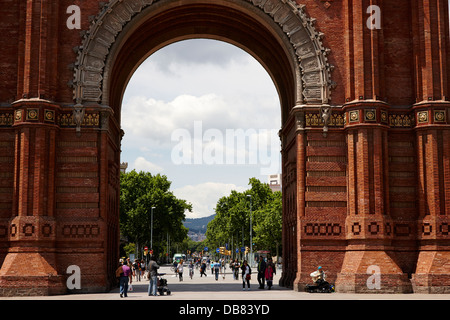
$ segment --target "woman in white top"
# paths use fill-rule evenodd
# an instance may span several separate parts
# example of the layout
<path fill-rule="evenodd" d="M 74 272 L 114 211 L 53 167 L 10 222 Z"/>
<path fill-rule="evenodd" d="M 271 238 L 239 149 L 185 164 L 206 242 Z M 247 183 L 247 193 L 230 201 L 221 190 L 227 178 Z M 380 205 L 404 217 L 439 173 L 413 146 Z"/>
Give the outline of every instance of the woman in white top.
<path fill-rule="evenodd" d="M 183 259 L 181 259 L 177 267 L 177 271 L 179 275 L 179 281 L 182 281 L 183 279 Z"/>
<path fill-rule="evenodd" d="M 244 260 L 242 267 L 241 266 L 242 272 L 243 290 L 245 290 L 245 283 L 247 283 L 247 290 L 250 290 L 251 271 L 251 269 L 246 260 Z"/>

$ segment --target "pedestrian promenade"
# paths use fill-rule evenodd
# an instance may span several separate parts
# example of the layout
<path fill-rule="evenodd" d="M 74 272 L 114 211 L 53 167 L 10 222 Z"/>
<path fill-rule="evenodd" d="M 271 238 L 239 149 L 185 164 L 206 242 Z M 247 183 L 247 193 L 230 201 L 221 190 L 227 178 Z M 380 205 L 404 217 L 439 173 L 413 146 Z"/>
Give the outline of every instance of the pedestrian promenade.
<path fill-rule="evenodd" d="M 165 278 L 168 282 L 168 287 L 171 291 L 171 295 L 157 296 L 148 296 L 148 281 L 144 280 L 137 282 L 133 280 L 133 291 L 129 292 L 127 298 L 120 298 L 118 287 L 106 293 L 73 294 L 53 296 L 37 297 L 16 297 L 0 298 L 0 300 L 119 300 L 146 300 L 159 301 L 182 300 L 193 300 L 197 301 L 210 300 L 220 300 L 224 301 L 231 300 L 259 300 L 263 301 L 272 300 L 387 300 L 450 300 L 450 294 L 363 294 L 341 293 L 332 293 L 312 294 L 304 292 L 297 292 L 293 290 L 279 286 L 278 283 L 281 271 L 277 270 L 278 274 L 274 278 L 272 290 L 263 289 L 258 289 L 257 275 L 253 271 L 250 291 L 243 291 L 241 277 L 237 280 L 234 280 L 230 270 L 228 268 L 224 278 L 220 274 L 217 282 L 209 269 L 207 272 L 207 277 L 200 277 L 200 272 L 196 269 L 193 279 L 189 279 L 188 268 L 184 274 L 183 281 L 180 282 L 178 278 L 170 269 L 170 267 L 163 266 L 159 269 L 161 273 L 166 273 Z"/>

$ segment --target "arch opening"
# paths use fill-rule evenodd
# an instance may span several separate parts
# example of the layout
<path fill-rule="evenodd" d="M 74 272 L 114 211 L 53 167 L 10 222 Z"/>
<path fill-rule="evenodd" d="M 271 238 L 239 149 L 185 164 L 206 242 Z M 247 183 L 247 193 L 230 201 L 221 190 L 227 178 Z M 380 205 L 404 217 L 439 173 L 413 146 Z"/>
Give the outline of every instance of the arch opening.
<path fill-rule="evenodd" d="M 308 18 L 302 6 L 291 0 L 182 0 L 174 2 L 167 0 L 146 1 L 124 0 L 113 0 L 106 4 L 93 22 L 90 29 L 84 36 L 83 45 L 79 48 L 74 77 L 74 119 L 79 133 L 85 107 L 100 109 L 100 128 L 108 135 L 102 135 L 102 145 L 108 145 L 99 170 L 117 178 L 119 172 L 121 131 L 121 109 L 124 92 L 133 74 L 146 58 L 165 46 L 184 40 L 200 38 L 218 40 L 235 45 L 254 57 L 265 69 L 270 76 L 277 90 L 281 108 L 282 144 L 286 142 L 285 135 L 291 135 L 302 126 L 303 107 L 320 108 L 324 107 L 329 111 L 330 91 L 333 86 L 330 77 L 332 67 L 327 62 L 327 50 L 322 46 L 321 39 L 323 35 L 315 31 L 313 19 Z M 103 210 L 109 213 L 118 211 L 118 184 L 111 183 L 106 198 L 112 199 Z M 284 154 L 282 167 L 292 165 L 292 155 Z M 108 238 L 116 236 L 116 222 L 108 232 Z M 115 254 L 108 254 L 108 263 L 114 262 Z M 289 180 L 293 186 L 297 182 Z"/>
<path fill-rule="evenodd" d="M 124 89 L 132 73 L 149 55 L 168 44 L 184 39 L 201 38 L 211 38 L 231 43 L 243 49 L 256 58 L 266 69 L 271 76 L 279 93 L 282 111 L 282 121 L 284 125 L 290 111 L 294 106 L 303 105 L 319 106 L 330 102 L 330 90 L 334 87 L 330 75 L 333 68 L 327 61 L 328 50 L 323 47 L 321 41 L 323 34 L 316 31 L 314 27 L 314 19 L 310 19 L 304 11 L 304 5 L 298 5 L 295 1 L 267 0 L 224 0 L 219 2 L 208 0 L 183 0 L 175 3 L 166 0 L 152 1 L 114 0 L 105 5 L 84 37 L 83 45 L 79 48 L 73 83 L 76 107 L 95 103 L 110 106 L 116 113 L 116 119 L 120 121 L 119 108 Z"/>
<path fill-rule="evenodd" d="M 242 49 L 257 59 L 270 75 L 278 91 L 282 112 L 282 118 L 287 117 L 289 109 L 296 104 L 296 85 L 295 68 L 289 55 L 278 39 L 271 35 L 260 22 L 248 17 L 244 20 L 241 13 L 229 8 L 224 12 L 223 7 L 208 4 L 207 10 L 202 5 L 176 6 L 146 19 L 142 22 L 137 20 L 126 27 L 130 30 L 119 37 L 120 44 L 114 47 L 106 63 L 107 73 L 104 80 L 104 94 L 102 104 L 110 106 L 119 118 L 123 94 L 130 77 L 142 62 L 156 51 L 166 46 L 179 41 L 199 38 L 219 40 L 232 44 Z"/>
<path fill-rule="evenodd" d="M 281 117 L 278 93 L 269 75 L 259 63 L 249 55 L 235 46 L 219 41 L 203 39 L 181 41 L 165 47 L 152 55 L 135 71 L 127 87 L 121 110 L 121 124 L 125 134 L 121 144 L 122 156 L 120 161 L 128 163 L 128 170 L 146 168 L 153 173 L 162 173 L 181 181 L 173 182 L 176 188 L 209 183 L 219 183 L 221 188 L 232 184 L 241 187 L 247 187 L 250 178 L 255 177 L 264 182 L 268 179 L 267 175 L 280 173 L 280 141 L 278 134 L 281 123 Z M 194 141 L 202 141 L 201 159 L 195 155 Z M 247 150 L 237 150 L 237 143 L 244 143 Z M 212 214 L 215 203 L 208 199 Z M 202 166 L 191 166 L 198 163 Z"/>

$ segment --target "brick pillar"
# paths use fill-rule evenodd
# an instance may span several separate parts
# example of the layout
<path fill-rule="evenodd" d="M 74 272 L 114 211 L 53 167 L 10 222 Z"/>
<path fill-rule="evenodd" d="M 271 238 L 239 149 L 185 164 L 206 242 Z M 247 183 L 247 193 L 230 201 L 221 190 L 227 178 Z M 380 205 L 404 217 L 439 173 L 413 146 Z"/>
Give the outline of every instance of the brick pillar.
<path fill-rule="evenodd" d="M 288 120 L 280 132 L 282 147 L 282 164 L 283 168 L 282 173 L 283 180 L 282 184 L 283 204 L 283 225 L 282 232 L 283 254 L 283 266 L 282 275 L 280 279 L 280 285 L 287 287 L 292 287 L 295 280 L 299 262 L 298 244 L 297 237 L 298 223 L 297 202 L 298 197 L 297 174 L 299 174 L 297 152 L 297 135 L 296 130 L 299 118 L 292 112 Z"/>
<path fill-rule="evenodd" d="M 415 292 L 424 293 L 450 293 L 450 248 L 449 244 L 450 236 L 450 199 L 450 129 L 423 128 L 417 131 L 419 192 L 418 196 L 419 210 L 418 226 L 419 254 L 416 269 L 412 279 Z M 429 111 L 420 111 L 424 119 L 423 113 Z"/>
<path fill-rule="evenodd" d="M 0 295 L 45 295 L 65 292 L 65 287 L 62 276 L 58 275 L 56 263 L 55 243 L 56 237 L 55 204 L 55 145 L 57 128 L 54 124 L 56 106 L 43 102 L 20 102 L 15 105 L 15 153 L 12 213 L 9 222 L 9 231 L 8 238 L 10 246 L 0 271 Z"/>
<path fill-rule="evenodd" d="M 302 233 L 301 230 L 302 220 L 305 216 L 305 208 L 306 204 L 305 200 L 306 182 L 306 134 L 304 129 L 305 125 L 304 112 L 300 106 L 300 111 L 297 111 L 295 115 L 296 119 L 295 142 L 297 166 L 296 183 L 296 190 L 297 198 L 296 205 L 296 230 L 297 230 L 295 239 L 296 243 L 297 263 L 296 273 L 294 283 L 294 289 L 300 291 L 304 290 L 305 276 L 309 276 L 311 270 L 305 270 L 307 267 L 302 259 L 301 244 L 301 237 Z"/>
<path fill-rule="evenodd" d="M 16 101 L 12 105 L 14 112 L 14 130 L 15 138 L 13 194 L 11 216 L 9 222 L 8 238 L 10 246 L 0 271 L 0 295 L 37 295 L 63 292 L 65 287 L 57 271 L 55 247 L 56 236 L 55 209 L 55 145 L 57 130 L 55 116 L 58 106 L 51 103 L 56 94 L 58 77 L 57 70 L 57 45 L 59 11 L 58 2 L 30 0 L 21 3 L 18 18 L 19 31 L 18 35 Z"/>
<path fill-rule="evenodd" d="M 348 195 L 348 206 L 346 222 L 346 230 L 347 246 L 341 272 L 337 275 L 336 284 L 337 290 L 341 292 L 411 292 L 410 282 L 397 263 L 392 244 L 392 220 L 389 214 L 388 180 L 388 157 L 387 128 L 379 125 L 370 125 L 371 121 L 377 121 L 385 110 L 386 106 L 380 105 L 370 105 L 359 103 L 348 107 L 347 119 L 350 120 L 347 127 L 348 165 L 347 173 L 349 190 Z M 379 270 L 381 287 L 375 289 L 366 283 L 372 274 L 372 270 Z"/>
<path fill-rule="evenodd" d="M 441 0 L 421 0 L 412 2 L 412 12 L 415 71 L 414 76 L 415 83 L 416 103 L 413 107 L 416 120 L 417 160 L 418 172 L 418 202 L 419 210 L 417 225 L 417 234 L 419 242 L 419 253 L 415 273 L 412 278 L 415 292 L 444 293 L 450 292 L 450 232 L 449 228 L 450 200 L 450 138 L 449 133 L 450 101 L 450 82 L 448 78 L 450 71 L 450 55 L 448 2 Z"/>

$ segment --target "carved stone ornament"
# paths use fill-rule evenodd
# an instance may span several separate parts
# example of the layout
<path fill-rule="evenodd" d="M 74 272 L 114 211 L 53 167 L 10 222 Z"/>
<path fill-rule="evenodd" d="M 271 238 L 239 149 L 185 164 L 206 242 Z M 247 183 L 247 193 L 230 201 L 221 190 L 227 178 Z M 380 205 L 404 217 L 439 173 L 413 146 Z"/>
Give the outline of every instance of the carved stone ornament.
<path fill-rule="evenodd" d="M 73 113 L 73 118 L 76 125 L 76 130 L 77 136 L 79 136 L 81 131 L 81 125 L 83 121 L 85 113 L 85 109 L 82 104 L 77 104 L 74 106 Z"/>
<path fill-rule="evenodd" d="M 305 115 L 304 111 L 297 111 L 295 114 L 295 119 L 296 131 L 300 131 L 305 129 Z"/>
<path fill-rule="evenodd" d="M 328 132 L 328 126 L 330 121 L 332 110 L 330 106 L 328 105 L 322 105 L 320 108 L 320 115 L 323 121 L 324 125 L 323 129 L 323 133 L 324 137 L 326 137 Z"/>
<path fill-rule="evenodd" d="M 330 74 L 333 68 L 328 62 L 327 55 L 330 50 L 323 47 L 322 43 L 323 33 L 317 32 L 314 26 L 315 19 L 309 18 L 304 11 L 305 5 L 299 5 L 293 0 L 223 0 L 233 4 L 244 2 L 254 5 L 272 18 L 275 23 L 279 25 L 291 44 L 297 56 L 302 79 L 302 83 L 296 84 L 301 87 L 303 103 L 308 104 L 329 104 L 331 90 L 335 85 L 331 80 Z M 72 83 L 74 95 L 74 100 L 78 103 L 90 102 L 108 104 L 106 97 L 102 97 L 105 88 L 103 83 L 106 61 L 111 49 L 120 33 L 131 19 L 145 9 L 155 3 L 160 3 L 165 0 L 109 0 L 93 20 L 89 29 L 84 33 L 81 47 L 74 48 L 78 55 L 74 70 L 74 79 Z"/>

